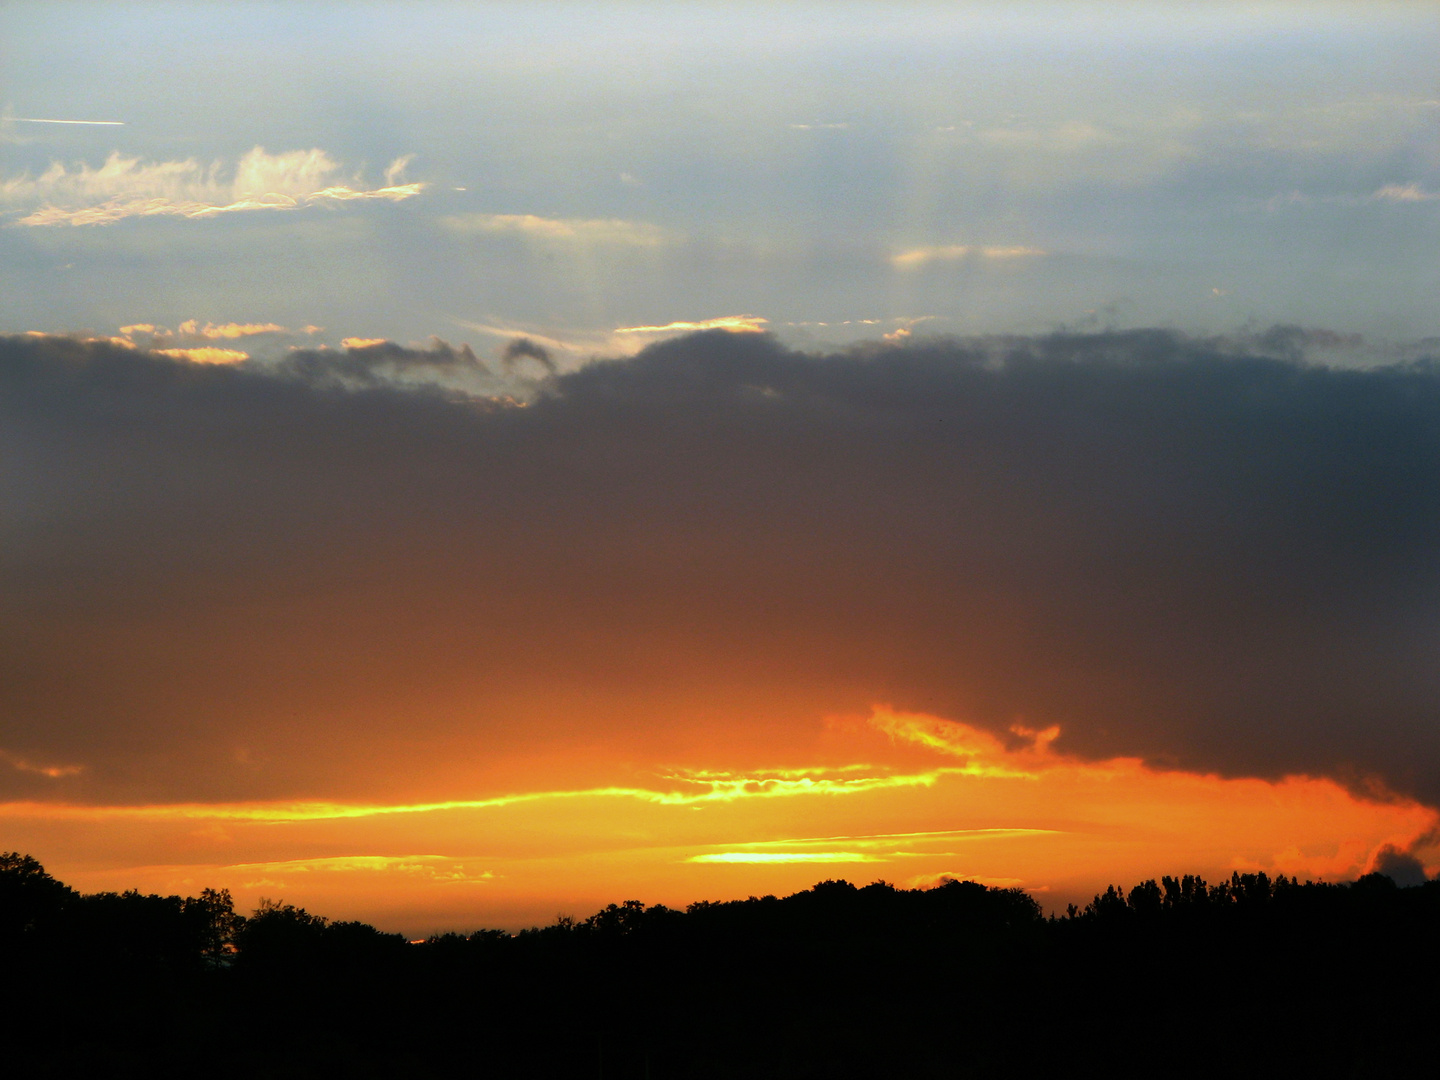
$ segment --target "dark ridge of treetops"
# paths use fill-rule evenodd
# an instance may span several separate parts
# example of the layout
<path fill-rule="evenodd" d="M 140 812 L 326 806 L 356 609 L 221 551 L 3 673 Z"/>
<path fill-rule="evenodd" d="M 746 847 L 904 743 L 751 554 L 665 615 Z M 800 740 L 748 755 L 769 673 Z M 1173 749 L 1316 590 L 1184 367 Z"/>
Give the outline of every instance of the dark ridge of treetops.
<path fill-rule="evenodd" d="M 0 854 L 0 997 L 7 1059 L 25 1076 L 390 1077 L 890 1077 L 1132 1075 L 1371 1076 L 1434 1067 L 1440 948 L 1440 880 L 1402 889 L 1380 873 L 1343 885 L 1239 873 L 1216 885 L 1188 875 L 1106 890 L 1087 905 L 1050 918 L 1024 891 L 953 880 L 926 890 L 825 881 L 792 896 L 692 904 L 684 911 L 632 901 L 528 931 L 438 935 L 418 944 L 360 922 L 334 922 L 288 904 L 267 902 L 247 917 L 235 913 L 229 892 L 206 890 L 197 897 L 75 892 L 26 855 Z"/>

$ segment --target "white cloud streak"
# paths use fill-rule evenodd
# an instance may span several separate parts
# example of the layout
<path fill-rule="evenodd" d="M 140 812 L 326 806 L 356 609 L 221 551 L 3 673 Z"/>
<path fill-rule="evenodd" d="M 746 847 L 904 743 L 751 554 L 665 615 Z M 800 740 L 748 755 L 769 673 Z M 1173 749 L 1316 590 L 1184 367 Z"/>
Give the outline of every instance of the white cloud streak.
<path fill-rule="evenodd" d="M 1336 206 L 1355 208 L 1379 203 L 1412 204 L 1440 200 L 1440 193 L 1427 191 L 1417 182 L 1385 184 L 1367 195 L 1346 194 L 1338 195 L 1313 195 L 1297 190 L 1273 197 L 1265 203 L 1265 208 L 1271 212 L 1293 206 L 1306 207 Z"/>
<path fill-rule="evenodd" d="M 74 125 L 101 126 L 124 126 L 124 122 L 118 121 L 108 121 L 86 120 L 39 118 L 31 118 L 13 117 L 9 120 L 14 122 Z"/>
<path fill-rule="evenodd" d="M 547 218 L 529 214 L 498 214 L 472 213 L 444 218 L 444 223 L 454 231 L 464 233 L 513 234 L 540 241 L 567 243 L 595 243 L 642 247 L 657 247 L 675 238 L 669 231 L 650 223 L 616 219 L 567 219 Z"/>
<path fill-rule="evenodd" d="M 1378 200 L 1396 202 L 1422 202 L 1440 199 L 1440 193 L 1425 192 L 1418 183 L 1403 184 L 1396 184 L 1385 185 L 1374 192 L 1372 198 Z"/>
<path fill-rule="evenodd" d="M 905 270 L 918 268 L 933 262 L 952 262 L 975 257 L 990 259 L 1009 259 L 1041 256 L 1046 254 L 1044 250 L 1022 245 L 1003 246 L 946 245 L 917 247 L 900 252 L 891 257 L 890 262 L 897 269 Z"/>
<path fill-rule="evenodd" d="M 152 163 L 114 151 L 98 169 L 84 163 L 70 168 L 57 161 L 37 177 L 27 173 L 0 181 L 0 204 L 29 211 L 15 223 L 22 226 L 108 225 L 130 217 L 165 216 L 200 219 L 241 211 L 290 210 L 309 205 L 358 200 L 400 201 L 420 194 L 425 183 L 388 183 L 401 175 L 410 157 L 399 158 L 386 170 L 387 186 L 368 188 L 357 177 L 343 178 L 340 165 L 319 148 L 272 154 L 257 146 L 238 160 L 231 180 L 224 180 L 221 162 L 204 165 L 193 159 Z"/>
<path fill-rule="evenodd" d="M 622 334 L 652 334 L 685 333 L 704 330 L 719 329 L 743 333 L 762 333 L 768 320 L 762 317 L 750 315 L 734 315 L 695 321 L 676 321 L 661 325 L 648 325 L 618 328 L 613 333 Z"/>
<path fill-rule="evenodd" d="M 502 325 L 458 319 L 454 319 L 455 324 L 467 329 L 507 340 L 522 337 L 550 349 L 579 354 L 587 348 L 598 349 L 604 345 L 607 339 L 602 335 L 592 335 L 581 343 L 565 340 L 544 334 L 527 325 Z"/>

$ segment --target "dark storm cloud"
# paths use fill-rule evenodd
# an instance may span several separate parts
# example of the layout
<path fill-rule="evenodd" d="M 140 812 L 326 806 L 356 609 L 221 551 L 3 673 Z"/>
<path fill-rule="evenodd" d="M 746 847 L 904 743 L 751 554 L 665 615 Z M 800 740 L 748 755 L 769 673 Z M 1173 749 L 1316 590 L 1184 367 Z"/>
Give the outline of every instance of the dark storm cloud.
<path fill-rule="evenodd" d="M 1353 355 L 1363 349 L 1365 342 L 1363 335 L 1351 333 L 1340 333 L 1324 329 L 1285 324 L 1277 324 L 1263 330 L 1234 335 L 1231 339 L 1218 339 L 1217 344 L 1236 350 L 1251 350 L 1261 355 L 1299 361 L 1311 354 L 1321 351 L 1342 351 Z"/>
<path fill-rule="evenodd" d="M 0 573 L 0 748 L 19 759 L 86 768 L 57 777 L 0 768 L 8 790 L 166 797 L 315 791 L 323 762 L 459 725 L 485 754 L 544 734 L 573 737 L 589 712 L 585 737 L 623 743 L 685 721 L 675 701 L 713 700 L 778 725 L 883 702 L 993 726 L 1061 724 L 1061 748 L 1245 775 L 1323 774 L 1440 798 L 1440 368 L 1428 360 L 1360 372 L 1303 365 L 1283 332 L 1273 349 L 1141 332 L 926 342 L 822 356 L 790 352 L 763 335 L 697 334 L 558 377 L 526 408 L 409 392 L 368 379 L 369 350 L 350 351 L 352 393 L 253 371 L 187 365 L 98 343 L 8 338 L 0 348 Z M 570 687 L 570 712 L 519 721 L 516 702 L 560 700 Z M 265 770 L 223 758 L 269 747 Z M 336 362 L 334 355 L 296 354 L 290 371 Z M 373 355 L 401 368 L 410 362 L 388 345 Z"/>
<path fill-rule="evenodd" d="M 1414 855 L 1400 850 L 1391 845 L 1385 845 L 1376 852 L 1370 871 L 1388 875 L 1398 886 L 1407 887 L 1425 884 L 1427 877 L 1422 862 Z"/>
<path fill-rule="evenodd" d="M 555 373 L 556 367 L 549 350 L 532 340 L 522 336 L 513 339 L 506 344 L 501 354 L 501 360 L 507 370 L 514 371 L 521 360 L 527 358 L 532 359 L 538 363 L 549 373 Z"/>
<path fill-rule="evenodd" d="M 467 344 L 457 348 L 436 337 L 427 349 L 408 348 L 387 340 L 348 345 L 342 352 L 325 349 L 292 351 L 271 366 L 273 370 L 319 387 L 341 388 L 376 387 L 423 380 L 488 379 L 492 374 Z"/>

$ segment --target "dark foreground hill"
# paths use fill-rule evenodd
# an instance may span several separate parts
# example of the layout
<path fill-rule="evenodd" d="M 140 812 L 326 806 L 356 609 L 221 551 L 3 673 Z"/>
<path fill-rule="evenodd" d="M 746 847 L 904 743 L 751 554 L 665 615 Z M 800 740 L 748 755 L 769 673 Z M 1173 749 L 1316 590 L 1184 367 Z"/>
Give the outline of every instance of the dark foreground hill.
<path fill-rule="evenodd" d="M 1047 920 L 1033 899 L 1019 891 L 956 881 L 927 891 L 829 881 L 788 897 L 693 905 L 684 912 L 632 902 L 516 935 L 487 930 L 411 944 L 362 923 L 335 922 L 280 904 L 240 918 L 223 891 L 188 898 L 117 894 L 80 895 L 50 877 L 34 859 L 0 855 L 0 1002 L 8 1075 L 31 1077 L 586 1077 L 645 1080 L 675 1077 L 1322 1076 L 1429 1075 L 1437 1067 L 1436 1008 L 1440 1003 L 1440 881 L 1403 889 L 1379 874 L 1342 886 L 1238 874 L 1217 886 L 1189 877 L 1108 890 L 1084 908 Z"/>

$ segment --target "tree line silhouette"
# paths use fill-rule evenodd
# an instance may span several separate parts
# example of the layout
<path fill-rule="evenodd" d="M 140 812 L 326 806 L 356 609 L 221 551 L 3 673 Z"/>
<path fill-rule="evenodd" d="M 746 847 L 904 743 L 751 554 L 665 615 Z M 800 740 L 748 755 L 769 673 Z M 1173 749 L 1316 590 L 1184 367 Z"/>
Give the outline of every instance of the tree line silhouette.
<path fill-rule="evenodd" d="M 1432 1065 L 1440 950 L 1440 881 L 1404 888 L 1378 873 L 1344 885 L 1238 873 L 1215 885 L 1190 875 L 1108 890 L 1051 918 L 1023 891 L 954 880 L 925 890 L 825 881 L 791 896 L 692 904 L 683 911 L 633 900 L 515 934 L 494 930 L 443 934 L 415 944 L 360 922 L 332 921 L 289 904 L 267 901 L 248 916 L 236 913 L 229 892 L 207 889 L 195 897 L 75 892 L 26 854 L 0 854 L 0 953 L 6 1057 L 25 1076 L 389 1077 L 809 1077 L 1129 1075 L 1377 1076 Z"/>

